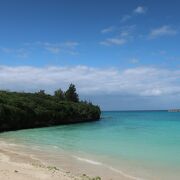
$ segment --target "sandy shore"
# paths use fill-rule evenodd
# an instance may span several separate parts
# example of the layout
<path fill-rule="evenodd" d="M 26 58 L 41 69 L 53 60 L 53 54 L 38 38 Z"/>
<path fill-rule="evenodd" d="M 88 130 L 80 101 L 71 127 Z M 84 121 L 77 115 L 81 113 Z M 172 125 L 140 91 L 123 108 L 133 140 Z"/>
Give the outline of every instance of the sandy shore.
<path fill-rule="evenodd" d="M 60 180 L 60 179 L 64 180 L 68 180 L 81 179 L 77 177 L 75 177 L 67 172 L 64 172 L 55 167 L 52 167 L 41 163 L 40 161 L 26 155 L 21 155 L 17 153 L 13 152 L 9 150 L 0 150 L 0 179 L 7 180 L 42 180 L 51 180 Z"/>
<path fill-rule="evenodd" d="M 94 162 L 89 162 L 90 160 L 79 159 L 75 160 L 69 159 L 63 155 L 61 156 L 63 157 L 60 162 L 61 166 L 56 166 L 54 161 L 50 163 L 51 159 L 49 155 L 48 157 L 50 161 L 45 161 L 38 157 L 38 158 L 31 153 L 28 153 L 18 146 L 18 148 L 12 144 L 5 141 L 0 141 L 0 180 L 58 180 L 114 180 L 135 180 L 140 179 L 128 175 L 122 172 L 115 169 L 111 169 L 110 173 L 106 166 L 103 167 L 98 164 Z"/>
<path fill-rule="evenodd" d="M 98 180 L 102 179 L 97 177 L 93 178 L 92 178 L 86 175 L 87 174 L 82 174 L 78 176 L 74 175 L 69 171 L 66 171 L 62 169 L 60 169 L 55 166 L 51 166 L 38 159 L 31 155 L 22 152 L 22 151 L 18 152 L 18 151 L 13 149 L 9 144 L 5 142 L 1 142 L 0 145 L 0 180 L 52 180 Z"/>

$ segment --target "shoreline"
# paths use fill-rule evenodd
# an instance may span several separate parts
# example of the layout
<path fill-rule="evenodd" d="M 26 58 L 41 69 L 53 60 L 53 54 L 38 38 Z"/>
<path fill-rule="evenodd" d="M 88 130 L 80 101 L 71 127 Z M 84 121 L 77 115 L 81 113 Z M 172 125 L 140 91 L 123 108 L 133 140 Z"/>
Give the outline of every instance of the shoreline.
<path fill-rule="evenodd" d="M 99 177 L 89 177 L 88 175 L 84 174 L 77 176 L 73 174 L 69 171 L 66 171 L 55 166 L 52 166 L 42 161 L 38 158 L 36 158 L 32 155 L 29 155 L 22 151 L 18 152 L 13 149 L 11 149 L 11 145 L 14 146 L 12 145 L 14 144 L 9 144 L 4 141 L 0 141 L 1 146 L 0 153 L 0 179 L 7 180 L 50 180 L 48 179 L 55 180 L 60 180 L 58 179 L 65 180 L 101 180 L 101 178 Z"/>
<path fill-rule="evenodd" d="M 153 171 L 140 171 L 140 175 L 133 173 L 133 169 L 126 170 L 122 167 L 116 167 L 111 166 L 111 163 L 107 163 L 98 160 L 99 158 L 89 156 L 82 154 L 77 155 L 73 153 L 61 152 L 60 150 L 56 155 L 55 151 L 50 151 L 39 149 L 35 149 L 26 145 L 19 143 L 15 143 L 0 137 L 0 179 L 7 180 L 50 180 L 48 179 L 57 180 L 118 180 L 149 180 L 164 179 L 163 177 L 155 175 L 147 177 L 148 173 L 153 173 Z M 126 165 L 128 164 L 122 161 L 122 166 Z M 176 178 L 171 177 L 175 180 Z"/>
<path fill-rule="evenodd" d="M 74 179 L 80 180 L 80 178 L 73 175 L 68 172 L 66 172 L 61 169 L 59 169 L 54 166 L 48 166 L 48 165 L 33 157 L 29 155 L 16 152 L 14 150 L 12 151 L 8 145 L 7 143 L 5 147 L 4 145 L 5 150 L 1 150 L 4 148 L 1 145 L 0 156 L 0 179 L 7 180 L 5 179 L 12 180 L 34 180 L 49 179 L 56 180 L 60 179 L 65 180 L 76 180 Z"/>
<path fill-rule="evenodd" d="M 0 147 L 1 145 L 0 154 L 0 179 L 6 180 L 39 180 L 44 179 L 42 180 L 48 179 L 57 180 L 61 179 L 62 180 L 142 180 L 142 179 L 127 174 L 122 171 L 98 162 L 72 155 L 71 154 L 71 158 L 63 156 L 66 154 L 62 154 L 63 158 L 61 164 L 53 161 L 53 159 L 50 159 L 48 154 L 42 153 L 40 157 L 39 154 L 33 153 L 36 152 L 29 148 L 28 152 L 22 147 L 16 144 L 13 144 L 7 141 L 0 139 Z M 112 177 L 111 174 L 108 174 L 107 170 L 116 173 Z M 47 161 L 42 157 L 46 155 Z"/>

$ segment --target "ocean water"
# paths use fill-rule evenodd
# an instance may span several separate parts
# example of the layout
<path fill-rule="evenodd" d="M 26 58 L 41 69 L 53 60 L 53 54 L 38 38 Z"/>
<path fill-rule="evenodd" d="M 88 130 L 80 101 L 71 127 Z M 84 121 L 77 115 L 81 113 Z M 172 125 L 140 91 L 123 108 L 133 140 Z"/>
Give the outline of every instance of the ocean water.
<path fill-rule="evenodd" d="M 120 111 L 110 112 L 102 112 L 102 118 L 100 121 L 80 124 L 66 125 L 44 128 L 33 129 L 8 132 L 0 134 L 0 140 L 5 139 L 11 143 L 22 144 L 27 147 L 49 152 L 52 152 L 57 160 L 59 153 L 65 152 L 74 158 L 75 160 L 90 164 L 96 169 L 96 166 L 108 169 L 109 178 L 113 174 L 119 174 L 119 176 L 124 176 L 124 179 L 131 179 L 176 180 L 180 180 L 180 113 L 161 111 Z"/>

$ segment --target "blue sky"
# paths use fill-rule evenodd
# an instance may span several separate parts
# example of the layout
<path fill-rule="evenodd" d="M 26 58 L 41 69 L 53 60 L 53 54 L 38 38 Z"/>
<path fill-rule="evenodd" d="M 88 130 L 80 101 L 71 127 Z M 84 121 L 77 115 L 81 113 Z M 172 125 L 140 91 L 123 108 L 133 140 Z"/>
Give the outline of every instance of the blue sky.
<path fill-rule="evenodd" d="M 33 0 L 29 1 L 21 0 L 2 0 L 0 3 L 0 21 L 1 25 L 0 32 L 0 88 L 5 89 L 23 91 L 36 91 L 39 89 L 45 89 L 49 94 L 59 87 L 65 90 L 70 82 L 75 83 L 82 99 L 89 99 L 98 104 L 105 110 L 156 109 L 163 109 L 180 107 L 180 55 L 179 47 L 180 43 L 180 13 L 179 9 L 180 3 L 178 0 L 171 1 L 131 0 L 122 1 L 113 0 L 99 1 L 77 0 Z"/>

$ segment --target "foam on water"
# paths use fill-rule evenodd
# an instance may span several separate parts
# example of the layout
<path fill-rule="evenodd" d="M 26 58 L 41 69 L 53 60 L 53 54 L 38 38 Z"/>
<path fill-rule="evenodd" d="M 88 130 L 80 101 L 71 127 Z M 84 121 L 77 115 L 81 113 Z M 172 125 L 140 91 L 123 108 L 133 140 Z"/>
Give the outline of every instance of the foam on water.
<path fill-rule="evenodd" d="M 144 179 L 130 175 L 126 173 L 121 170 L 114 168 L 111 166 L 109 166 L 100 162 L 84 158 L 73 155 L 74 158 L 80 161 L 81 161 L 94 165 L 102 166 L 110 170 L 120 174 L 126 178 L 134 180 L 146 180 Z"/>
<path fill-rule="evenodd" d="M 78 160 L 89 163 L 89 164 L 98 165 L 104 165 L 100 162 L 99 162 L 92 160 L 84 158 L 82 158 L 74 155 L 71 157 L 73 157 Z"/>

